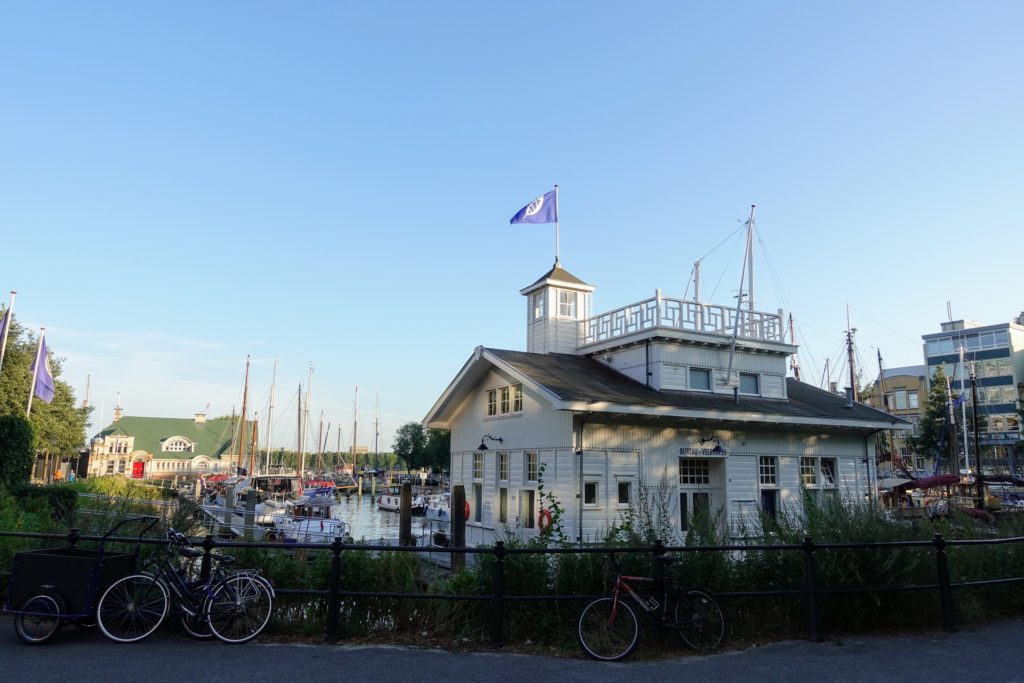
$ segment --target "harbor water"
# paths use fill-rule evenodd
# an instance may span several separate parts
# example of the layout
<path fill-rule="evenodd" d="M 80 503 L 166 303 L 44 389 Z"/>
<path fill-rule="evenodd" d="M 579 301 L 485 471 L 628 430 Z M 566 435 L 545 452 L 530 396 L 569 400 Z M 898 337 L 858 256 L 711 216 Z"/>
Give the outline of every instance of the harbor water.
<path fill-rule="evenodd" d="M 366 492 L 362 496 L 355 494 L 348 496 L 338 496 L 342 512 L 342 519 L 350 525 L 352 537 L 356 542 L 371 544 L 384 544 L 393 545 L 398 543 L 400 516 L 398 512 L 378 510 L 375 497 Z M 412 534 L 419 545 L 423 545 L 431 532 L 440 528 L 436 522 L 432 524 L 426 517 L 414 516 L 412 520 Z"/>

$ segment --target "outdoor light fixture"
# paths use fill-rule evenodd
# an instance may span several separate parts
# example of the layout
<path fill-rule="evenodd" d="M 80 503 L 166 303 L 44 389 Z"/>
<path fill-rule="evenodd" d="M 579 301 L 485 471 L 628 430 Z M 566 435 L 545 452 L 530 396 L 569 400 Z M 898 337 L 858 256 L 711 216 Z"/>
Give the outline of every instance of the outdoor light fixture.
<path fill-rule="evenodd" d="M 494 437 L 486 433 L 481 439 L 481 443 L 478 448 L 478 450 L 489 450 L 485 442 L 487 440 L 496 441 L 499 443 L 503 443 L 503 439 L 500 437 Z"/>

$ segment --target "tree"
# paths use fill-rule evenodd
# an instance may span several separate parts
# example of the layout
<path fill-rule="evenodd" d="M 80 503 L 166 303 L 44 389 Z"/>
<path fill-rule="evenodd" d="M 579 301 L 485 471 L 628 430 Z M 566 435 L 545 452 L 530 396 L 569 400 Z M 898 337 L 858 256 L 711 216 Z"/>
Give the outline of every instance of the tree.
<path fill-rule="evenodd" d="M 409 422 L 400 426 L 396 432 L 393 447 L 394 453 L 405 462 L 408 468 L 412 469 L 424 466 L 426 461 L 427 432 L 420 422 Z"/>
<path fill-rule="evenodd" d="M 427 433 L 427 438 L 425 463 L 424 465 L 436 471 L 447 471 L 450 465 L 451 449 L 451 434 L 449 430 L 445 429 L 428 428 Z"/>
<path fill-rule="evenodd" d="M 949 434 L 947 430 L 948 413 L 947 380 L 942 366 L 938 366 L 932 377 L 924 411 L 919 426 L 918 436 L 907 438 L 916 451 L 923 454 L 935 455 L 939 443 L 948 444 L 949 440 Z"/>
<path fill-rule="evenodd" d="M 23 417 L 17 416 L 0 416 L 0 483 L 6 484 L 9 488 L 28 482 L 35 459 L 33 447 L 33 437 L 31 423 Z"/>
<path fill-rule="evenodd" d="M 62 369 L 62 360 L 51 355 L 51 369 L 54 377 L 55 395 L 50 405 L 38 400 L 33 401 L 30 419 L 33 437 L 32 447 L 36 451 L 46 451 L 57 456 L 71 456 L 77 453 L 84 443 L 84 433 L 91 408 L 76 408 L 74 393 L 67 383 L 59 379 Z M 10 327 L 7 345 L 0 374 L 0 415 L 24 417 L 32 380 L 31 365 L 37 352 L 38 338 L 35 334 L 25 332 L 15 318 Z"/>

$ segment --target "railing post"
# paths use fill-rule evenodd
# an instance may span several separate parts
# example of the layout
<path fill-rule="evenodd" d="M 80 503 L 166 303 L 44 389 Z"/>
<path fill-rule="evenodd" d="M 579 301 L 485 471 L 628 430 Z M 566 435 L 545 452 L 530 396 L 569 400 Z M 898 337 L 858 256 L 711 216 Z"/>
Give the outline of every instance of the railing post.
<path fill-rule="evenodd" d="M 215 546 L 215 543 L 213 535 L 207 533 L 202 544 L 204 550 L 204 554 L 202 559 L 200 573 L 200 580 L 205 581 L 209 578 L 211 570 L 212 559 L 211 556 L 212 551 Z"/>
<path fill-rule="evenodd" d="M 340 616 L 341 602 L 339 593 L 341 568 L 341 555 L 343 544 L 341 537 L 335 537 L 331 547 L 332 555 L 329 582 L 328 609 L 327 618 L 327 642 L 336 643 L 340 638 Z"/>
<path fill-rule="evenodd" d="M 491 643 L 494 648 L 503 648 L 504 640 L 503 630 L 504 610 L 504 568 L 506 549 L 503 541 L 497 541 L 494 550 L 495 563 L 494 572 L 493 593 L 491 615 Z"/>
<path fill-rule="evenodd" d="M 806 589 L 808 604 L 809 626 L 809 641 L 822 643 L 823 639 L 820 628 L 820 612 L 817 593 L 816 563 L 814 555 L 816 547 L 810 536 L 806 536 L 802 545 L 805 556 Z"/>
<path fill-rule="evenodd" d="M 69 530 L 67 541 L 70 548 L 75 548 L 80 538 L 79 529 L 73 528 Z"/>
<path fill-rule="evenodd" d="M 947 556 L 945 550 L 946 542 L 941 534 L 934 534 L 932 542 L 936 550 L 937 575 L 938 579 L 943 625 L 944 632 L 958 632 L 954 619 L 953 603 L 949 577 Z"/>

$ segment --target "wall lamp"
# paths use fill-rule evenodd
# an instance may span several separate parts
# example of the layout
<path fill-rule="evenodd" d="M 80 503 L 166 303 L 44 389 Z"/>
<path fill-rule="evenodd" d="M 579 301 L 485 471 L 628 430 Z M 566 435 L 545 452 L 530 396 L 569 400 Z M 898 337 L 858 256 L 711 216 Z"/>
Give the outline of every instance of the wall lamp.
<path fill-rule="evenodd" d="M 500 437 L 494 437 L 486 433 L 481 439 L 481 443 L 478 448 L 478 450 L 489 450 L 485 442 L 487 440 L 496 441 L 501 444 L 504 440 Z"/>

